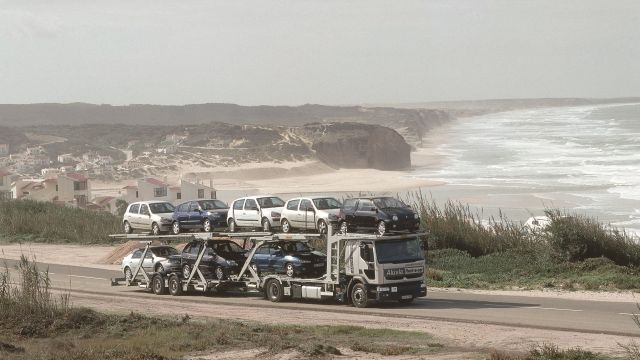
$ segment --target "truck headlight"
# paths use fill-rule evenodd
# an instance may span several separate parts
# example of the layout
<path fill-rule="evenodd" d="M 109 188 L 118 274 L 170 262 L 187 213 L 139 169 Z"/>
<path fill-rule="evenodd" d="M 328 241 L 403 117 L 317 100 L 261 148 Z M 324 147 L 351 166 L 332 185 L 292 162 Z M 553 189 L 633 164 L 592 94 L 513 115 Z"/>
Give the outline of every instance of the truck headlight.
<path fill-rule="evenodd" d="M 393 221 L 398 221 L 398 216 L 394 215 L 392 218 Z"/>
<path fill-rule="evenodd" d="M 388 287 L 378 287 L 377 290 L 379 292 L 386 292 L 390 291 L 390 288 Z"/>
<path fill-rule="evenodd" d="M 423 281 L 420 285 L 421 288 L 426 288 L 426 285 Z"/>

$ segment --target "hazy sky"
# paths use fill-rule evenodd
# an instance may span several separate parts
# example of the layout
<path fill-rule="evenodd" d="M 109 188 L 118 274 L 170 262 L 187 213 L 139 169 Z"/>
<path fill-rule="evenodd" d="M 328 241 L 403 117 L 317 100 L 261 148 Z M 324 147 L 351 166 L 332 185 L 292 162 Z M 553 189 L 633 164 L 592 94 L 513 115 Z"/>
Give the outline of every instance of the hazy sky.
<path fill-rule="evenodd" d="M 297 0 L 293 1 L 97 0 L 0 0 L 0 103 L 64 102 L 181 104 L 211 102 L 229 102 L 249 105 L 321 103 L 328 104 L 415 102 L 446 100 L 527 97 L 599 97 L 640 96 L 640 1 L 558 1 L 480 1 L 397 1 Z"/>

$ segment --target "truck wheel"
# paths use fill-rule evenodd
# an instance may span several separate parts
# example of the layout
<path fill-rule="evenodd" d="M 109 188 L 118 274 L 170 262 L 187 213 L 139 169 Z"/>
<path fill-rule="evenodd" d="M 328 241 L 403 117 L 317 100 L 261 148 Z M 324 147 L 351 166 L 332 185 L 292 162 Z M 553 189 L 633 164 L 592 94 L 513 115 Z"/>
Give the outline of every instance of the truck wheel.
<path fill-rule="evenodd" d="M 166 293 L 166 289 L 164 285 L 164 280 L 162 276 L 158 274 L 154 276 L 152 280 L 152 284 L 153 292 L 157 295 L 163 295 Z"/>
<path fill-rule="evenodd" d="M 367 308 L 369 301 L 366 287 L 362 284 L 359 283 L 354 285 L 351 292 L 351 299 L 354 306 L 358 308 Z"/>
<path fill-rule="evenodd" d="M 169 293 L 173 296 L 180 296 L 182 293 L 182 284 L 180 278 L 176 275 L 172 275 L 169 279 L 168 288 L 169 286 Z"/>
<path fill-rule="evenodd" d="M 283 292 L 283 287 L 281 283 L 277 280 L 273 279 L 275 280 L 270 280 L 266 285 L 266 291 L 267 297 L 270 301 L 275 302 L 280 302 L 282 301 L 284 297 Z"/>
<path fill-rule="evenodd" d="M 228 231 L 232 233 L 236 232 L 236 228 L 237 226 L 235 220 L 232 218 L 228 220 Z"/>
<path fill-rule="evenodd" d="M 292 229 L 290 224 L 288 220 L 287 219 L 283 219 L 281 224 L 281 228 L 283 233 L 287 233 L 291 232 Z"/>
<path fill-rule="evenodd" d="M 264 218 L 262 221 L 262 230 L 265 232 L 271 232 L 271 225 L 268 219 Z"/>

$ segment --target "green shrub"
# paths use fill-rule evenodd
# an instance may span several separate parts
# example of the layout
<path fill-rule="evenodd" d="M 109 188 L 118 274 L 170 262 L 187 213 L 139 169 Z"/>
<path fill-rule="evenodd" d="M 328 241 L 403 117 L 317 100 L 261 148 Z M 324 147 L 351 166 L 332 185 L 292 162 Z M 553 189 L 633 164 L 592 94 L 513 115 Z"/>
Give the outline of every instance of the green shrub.
<path fill-rule="evenodd" d="M 109 234 L 120 232 L 120 219 L 110 213 L 93 211 L 82 209 L 57 206 L 51 203 L 33 201 L 29 200 L 15 200 L 11 201 L 0 201 L 0 234 L 10 239 L 26 240 L 42 242 L 94 243 L 110 241 Z"/>

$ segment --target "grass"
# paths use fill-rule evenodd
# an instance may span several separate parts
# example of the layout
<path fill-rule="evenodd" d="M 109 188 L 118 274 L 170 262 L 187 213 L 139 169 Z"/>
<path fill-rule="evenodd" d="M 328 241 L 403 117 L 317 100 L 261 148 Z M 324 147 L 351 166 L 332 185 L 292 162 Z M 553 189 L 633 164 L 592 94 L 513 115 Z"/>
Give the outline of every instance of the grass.
<path fill-rule="evenodd" d="M 175 318 L 150 317 L 135 313 L 125 315 L 103 314 L 90 309 L 71 307 L 67 295 L 55 296 L 50 292 L 48 272 L 39 270 L 36 264 L 23 257 L 14 273 L 6 269 L 0 275 L 0 335 L 0 359 L 87 359 L 177 359 L 192 354 L 208 354 L 229 350 L 260 349 L 263 356 L 274 357 L 283 352 L 295 352 L 300 357 L 317 357 L 342 354 L 340 348 L 385 355 L 400 354 L 424 355 L 447 350 L 444 346 L 433 341 L 433 337 L 426 333 L 383 329 L 372 329 L 356 326 L 310 326 L 274 325 L 226 320 L 193 321 L 188 314 Z"/>
<path fill-rule="evenodd" d="M 495 350 L 489 354 L 489 359 L 492 360 L 606 360 L 611 358 L 601 354 L 595 353 L 578 348 L 573 348 L 562 350 L 554 345 L 545 344 L 541 346 L 537 346 L 531 349 L 528 353 L 522 354 L 515 354 L 506 352 L 496 351 Z"/>
<path fill-rule="evenodd" d="M 110 242 L 108 235 L 120 232 L 120 219 L 110 213 L 90 211 L 76 208 L 62 207 L 50 203 L 27 200 L 15 200 L 11 201 L 0 201 L 0 236 L 6 241 L 12 242 L 17 241 L 26 241 L 56 243 L 69 243 L 86 244 Z"/>

